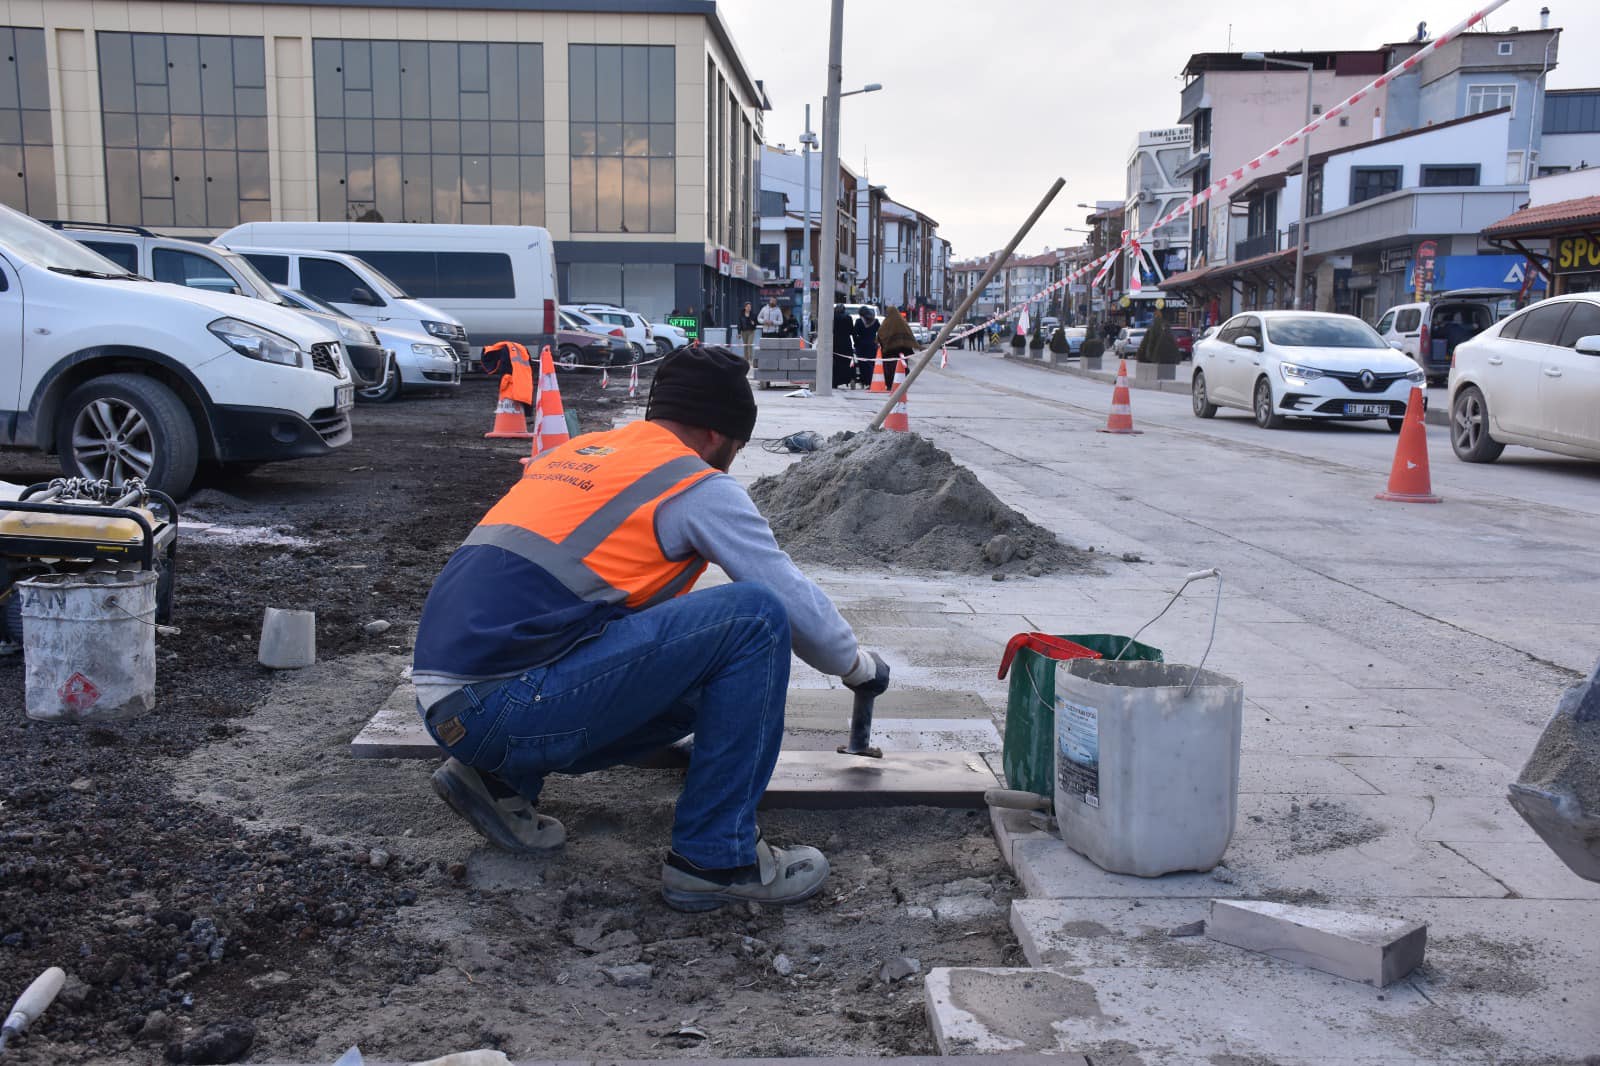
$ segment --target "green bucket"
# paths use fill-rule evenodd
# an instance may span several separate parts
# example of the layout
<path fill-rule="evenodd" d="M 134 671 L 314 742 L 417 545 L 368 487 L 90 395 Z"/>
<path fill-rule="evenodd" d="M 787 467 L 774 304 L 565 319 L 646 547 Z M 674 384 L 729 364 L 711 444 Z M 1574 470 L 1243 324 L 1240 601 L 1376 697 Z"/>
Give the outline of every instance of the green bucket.
<path fill-rule="evenodd" d="M 1055 675 L 1058 662 L 1083 655 L 1066 650 L 1042 652 L 1019 644 L 1026 637 L 1044 634 L 1019 634 L 1008 648 L 1008 659 L 1002 664 L 1001 677 L 1010 665 L 1010 677 L 1002 758 L 1007 784 L 1010 788 L 1054 797 L 1055 694 Z M 1124 661 L 1164 661 L 1160 649 L 1113 634 L 1068 634 L 1050 638 L 1079 646 L 1106 659 L 1119 658 Z M 1014 660 L 1009 656 L 1014 647 Z"/>

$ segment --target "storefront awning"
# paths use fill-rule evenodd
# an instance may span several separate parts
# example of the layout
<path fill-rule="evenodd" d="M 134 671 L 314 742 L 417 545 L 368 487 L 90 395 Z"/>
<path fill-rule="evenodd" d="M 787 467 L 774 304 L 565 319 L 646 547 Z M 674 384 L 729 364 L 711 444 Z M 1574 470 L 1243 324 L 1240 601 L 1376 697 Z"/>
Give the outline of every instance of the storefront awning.
<path fill-rule="evenodd" d="M 1485 228 L 1481 234 L 1488 239 L 1531 239 L 1557 237 L 1586 231 L 1600 231 L 1600 196 L 1591 196 L 1525 208 Z"/>

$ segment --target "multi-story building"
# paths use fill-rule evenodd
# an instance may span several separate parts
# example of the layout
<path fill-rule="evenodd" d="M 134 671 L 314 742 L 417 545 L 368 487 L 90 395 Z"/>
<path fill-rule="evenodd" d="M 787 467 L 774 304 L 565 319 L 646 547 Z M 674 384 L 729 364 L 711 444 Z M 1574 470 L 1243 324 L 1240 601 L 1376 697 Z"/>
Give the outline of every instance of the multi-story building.
<path fill-rule="evenodd" d="M 806 161 L 802 152 L 781 146 L 763 146 L 760 179 L 764 205 L 761 220 L 763 266 L 777 258 L 787 266 L 790 279 L 798 281 L 802 278 L 806 195 Z M 840 162 L 839 225 L 834 274 L 836 279 L 835 300 L 849 300 L 856 288 L 858 234 L 855 212 L 849 207 L 857 200 L 859 179 L 852 168 Z M 812 152 L 810 162 L 810 210 L 813 309 L 826 272 L 821 269 L 822 190 L 820 153 Z M 768 215 L 766 207 L 778 208 L 774 193 L 784 196 L 783 215 Z"/>
<path fill-rule="evenodd" d="M 1192 132 L 1188 127 L 1178 126 L 1138 133 L 1128 159 L 1124 228 L 1138 234 L 1169 213 L 1192 194 L 1189 182 L 1179 176 L 1179 168 L 1189 160 Z M 1184 216 L 1160 228 L 1142 242 L 1140 267 L 1147 282 L 1153 286 L 1169 275 L 1187 269 L 1190 246 L 1190 221 Z"/>
<path fill-rule="evenodd" d="M 955 305 L 951 297 L 951 276 L 950 272 L 952 244 L 947 239 L 935 236 L 931 243 L 932 263 L 929 286 L 929 306 L 936 311 L 945 312 L 952 310 Z"/>
<path fill-rule="evenodd" d="M 906 310 L 930 306 L 934 259 L 934 246 L 937 241 L 937 222 L 922 212 L 885 197 L 881 207 L 881 253 L 873 258 L 880 264 L 874 284 L 869 284 L 869 292 L 882 303 Z"/>
<path fill-rule="evenodd" d="M 1600 88 L 1548 90 L 1545 95 L 1541 122 L 1542 138 L 1541 148 L 1535 160 L 1538 176 L 1548 176 L 1593 167 L 1600 167 Z"/>
<path fill-rule="evenodd" d="M 251 220 L 371 220 L 541 225 L 554 237 L 563 298 L 618 301 L 647 313 L 710 305 L 719 322 L 753 288 L 758 157 L 765 99 L 740 58 L 716 5 L 705 0 L 417 0 L 387 7 L 339 0 L 51 0 L 0 0 L 0 27 L 15 58 L 14 132 L 0 141 L 19 161 L 0 182 L 0 200 L 37 216 L 157 227 L 181 235 L 206 236 Z"/>

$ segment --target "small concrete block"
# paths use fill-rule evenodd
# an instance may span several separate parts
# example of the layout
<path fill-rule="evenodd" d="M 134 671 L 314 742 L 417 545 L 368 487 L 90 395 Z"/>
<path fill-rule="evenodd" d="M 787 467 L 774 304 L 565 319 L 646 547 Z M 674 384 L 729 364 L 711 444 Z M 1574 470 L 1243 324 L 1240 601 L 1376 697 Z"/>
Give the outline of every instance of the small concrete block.
<path fill-rule="evenodd" d="M 942 1056 L 1015 1052 L 1054 1053 L 1064 1051 L 1052 1022 L 1066 1015 L 1092 1019 L 1102 1015 L 1095 991 L 1091 985 L 1051 971 L 1014 968 L 940 968 L 931 969 L 924 982 L 926 1008 L 936 1047 Z M 1050 1060 L 1063 1066 L 1087 1066 L 1086 1058 L 1065 1053 Z"/>
<path fill-rule="evenodd" d="M 895 752 L 878 759 L 843 755 L 833 752 L 782 751 L 760 806 L 767 808 L 834 809 L 874 806 L 915 805 L 967 808 L 983 807 L 983 793 L 998 784 L 979 753 Z"/>
<path fill-rule="evenodd" d="M 1014 848 L 1019 841 L 1039 837 L 1049 838 L 1050 834 L 1036 827 L 1030 818 L 1031 812 L 990 806 L 991 821 L 997 845 L 1005 862 L 1015 869 Z"/>
<path fill-rule="evenodd" d="M 1213 940 L 1272 956 L 1382 988 L 1406 976 L 1423 962 L 1427 927 L 1425 923 L 1261 901 L 1214 900 L 1205 934 Z"/>

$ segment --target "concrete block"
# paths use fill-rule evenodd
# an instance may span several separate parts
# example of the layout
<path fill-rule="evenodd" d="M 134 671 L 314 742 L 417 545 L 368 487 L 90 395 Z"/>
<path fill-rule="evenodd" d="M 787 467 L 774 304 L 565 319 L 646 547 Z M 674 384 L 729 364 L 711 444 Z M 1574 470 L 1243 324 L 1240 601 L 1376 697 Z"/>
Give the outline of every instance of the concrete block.
<path fill-rule="evenodd" d="M 1423 962 L 1427 928 L 1426 923 L 1261 901 L 1214 900 L 1205 932 L 1213 940 L 1269 955 L 1382 988 L 1406 976 Z"/>
<path fill-rule="evenodd" d="M 1053 1054 L 1051 1062 L 1067 1066 L 1087 1066 L 1087 1060 L 1063 1047 L 1053 1024 L 1065 1012 L 1090 1020 L 1102 1014 L 1094 988 L 1082 981 L 1046 969 L 964 968 L 933 968 L 924 981 L 926 1010 L 936 1046 L 942 1056 L 1017 1052 Z"/>
<path fill-rule="evenodd" d="M 990 807 L 991 822 L 997 845 L 1005 862 L 1015 869 L 1014 851 L 1019 842 L 1037 837 L 1050 838 L 1051 834 L 1037 827 L 1030 816 L 1034 813 L 997 807 Z"/>
<path fill-rule="evenodd" d="M 969 808 L 983 807 L 983 792 L 997 786 L 998 782 L 978 753 L 887 753 L 880 759 L 847 756 L 832 752 L 782 751 L 760 806 L 767 808 L 834 809 L 873 806 L 916 805 Z"/>
<path fill-rule="evenodd" d="M 281 609 L 266 607 L 264 614 L 258 654 L 260 664 L 272 669 L 295 669 L 312 665 L 316 661 L 315 616 L 314 611 Z"/>

